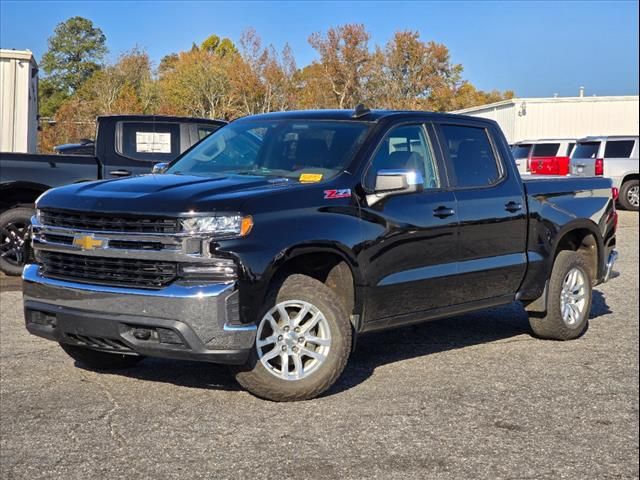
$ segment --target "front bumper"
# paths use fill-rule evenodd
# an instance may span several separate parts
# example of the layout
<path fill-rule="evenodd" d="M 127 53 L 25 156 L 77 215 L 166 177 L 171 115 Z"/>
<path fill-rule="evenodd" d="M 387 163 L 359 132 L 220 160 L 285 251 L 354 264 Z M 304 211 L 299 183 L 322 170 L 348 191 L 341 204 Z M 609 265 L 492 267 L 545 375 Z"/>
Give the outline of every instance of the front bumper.
<path fill-rule="evenodd" d="M 238 320 L 238 293 L 233 283 L 216 283 L 193 285 L 175 283 L 160 290 L 149 290 L 95 285 L 50 279 L 40 275 L 38 264 L 25 266 L 23 274 L 23 291 L 26 327 L 30 333 L 55 341 L 83 346 L 99 350 L 130 354 L 234 364 L 244 364 L 255 341 L 256 325 L 241 325 Z"/>

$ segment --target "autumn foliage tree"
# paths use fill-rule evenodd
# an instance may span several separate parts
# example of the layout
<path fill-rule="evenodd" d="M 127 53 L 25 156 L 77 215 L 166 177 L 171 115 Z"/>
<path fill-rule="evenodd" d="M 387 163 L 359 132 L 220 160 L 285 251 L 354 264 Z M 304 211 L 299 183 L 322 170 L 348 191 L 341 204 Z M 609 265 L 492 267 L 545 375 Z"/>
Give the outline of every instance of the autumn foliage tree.
<path fill-rule="evenodd" d="M 296 64 L 292 50 L 287 44 L 280 51 L 263 41 L 252 28 L 244 32 L 237 45 L 231 40 L 213 34 L 188 50 L 164 55 L 156 69 L 145 50 L 138 47 L 122 54 L 113 64 L 103 65 L 102 59 L 106 49 L 101 31 L 87 20 L 72 19 L 57 27 L 55 36 L 64 39 L 53 43 L 67 52 L 79 47 L 95 53 L 82 56 L 83 68 L 49 70 L 51 78 L 68 79 L 64 92 L 46 80 L 41 83 L 41 104 L 56 114 L 52 124 L 45 124 L 41 136 L 41 148 L 49 152 L 54 145 L 93 136 L 96 116 L 116 113 L 167 114 L 229 119 L 272 111 L 312 108 L 352 108 L 361 101 L 373 108 L 449 111 L 511 98 L 514 92 L 482 91 L 463 78 L 463 66 L 453 62 L 448 48 L 440 43 L 422 40 L 417 31 L 399 31 L 384 45 L 370 45 L 370 35 L 362 24 L 346 24 L 311 34 L 308 41 L 317 53 L 317 59 L 300 69 Z M 63 76 L 78 71 L 78 76 Z"/>

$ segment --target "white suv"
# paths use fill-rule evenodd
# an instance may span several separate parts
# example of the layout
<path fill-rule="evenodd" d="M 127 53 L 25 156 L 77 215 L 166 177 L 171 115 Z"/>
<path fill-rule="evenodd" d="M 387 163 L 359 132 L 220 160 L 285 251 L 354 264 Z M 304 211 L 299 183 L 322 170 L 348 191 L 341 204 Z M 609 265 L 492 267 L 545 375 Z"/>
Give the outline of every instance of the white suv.
<path fill-rule="evenodd" d="M 579 140 L 571 156 L 570 167 L 570 174 L 581 176 L 601 176 L 610 177 L 613 181 L 613 186 L 620 190 L 619 203 L 627 210 L 638 210 L 639 204 L 639 147 L 638 136 L 593 136 Z"/>

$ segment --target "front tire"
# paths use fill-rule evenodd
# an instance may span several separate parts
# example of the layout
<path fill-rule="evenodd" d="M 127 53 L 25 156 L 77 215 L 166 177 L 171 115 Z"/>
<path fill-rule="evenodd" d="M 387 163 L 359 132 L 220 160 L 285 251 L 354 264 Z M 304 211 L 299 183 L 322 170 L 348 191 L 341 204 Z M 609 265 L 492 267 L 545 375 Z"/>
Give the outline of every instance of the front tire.
<path fill-rule="evenodd" d="M 633 179 L 625 182 L 622 187 L 620 192 L 619 201 L 621 205 L 625 210 L 638 211 L 639 209 L 639 179 Z"/>
<path fill-rule="evenodd" d="M 117 353 L 112 353 L 99 351 L 79 346 L 62 343 L 59 344 L 66 353 L 80 364 L 91 369 L 100 370 L 116 370 L 129 368 L 138 364 L 144 357 L 136 355 L 128 355 Z"/>
<path fill-rule="evenodd" d="M 314 398 L 332 386 L 345 368 L 351 350 L 352 330 L 347 311 L 335 293 L 323 283 L 308 276 L 295 274 L 288 277 L 279 288 L 272 290 L 258 325 L 256 340 L 247 363 L 240 367 L 234 367 L 235 377 L 239 384 L 256 396 L 273 401 L 294 401 Z"/>
<path fill-rule="evenodd" d="M 541 316 L 530 314 L 529 319 L 530 325 L 535 335 L 541 338 L 559 340 L 569 340 L 579 337 L 587 330 L 592 298 L 592 282 L 586 262 L 580 255 L 573 251 L 561 251 L 556 258 L 553 267 L 548 289 L 547 306 L 547 312 Z"/>
<path fill-rule="evenodd" d="M 33 209 L 26 207 L 15 207 L 0 214 L 0 271 L 10 276 L 17 276 L 21 275 L 28 253 L 27 236 L 32 216 L 34 212 Z"/>

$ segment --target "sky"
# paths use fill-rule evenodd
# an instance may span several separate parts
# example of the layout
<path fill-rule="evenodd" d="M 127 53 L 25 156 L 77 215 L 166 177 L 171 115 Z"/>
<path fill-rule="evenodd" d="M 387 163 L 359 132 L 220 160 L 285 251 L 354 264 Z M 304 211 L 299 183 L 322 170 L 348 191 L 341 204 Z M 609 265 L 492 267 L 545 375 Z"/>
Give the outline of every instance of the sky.
<path fill-rule="evenodd" d="M 252 26 L 266 43 L 280 49 L 287 43 L 291 46 L 300 68 L 318 57 L 308 43 L 309 35 L 345 23 L 363 23 L 371 35 L 370 46 L 386 43 L 398 30 L 417 30 L 423 40 L 444 43 L 450 50 L 452 61 L 464 65 L 464 78 L 483 90 L 514 90 L 519 97 L 576 96 L 580 86 L 585 86 L 585 95 L 637 95 L 639 78 L 638 1 L 571 1 L 567 2 L 527 1 L 428 2 L 346 1 L 303 1 L 293 2 L 271 1 L 240 2 L 204 1 L 24 1 L 0 0 L 0 48 L 30 49 L 39 60 L 47 48 L 47 40 L 58 23 L 77 15 L 91 19 L 106 35 L 110 61 L 116 60 L 119 54 L 136 46 L 146 48 L 156 65 L 165 54 L 190 49 L 192 42 L 199 43 L 213 33 L 237 42 L 245 29 Z"/>

